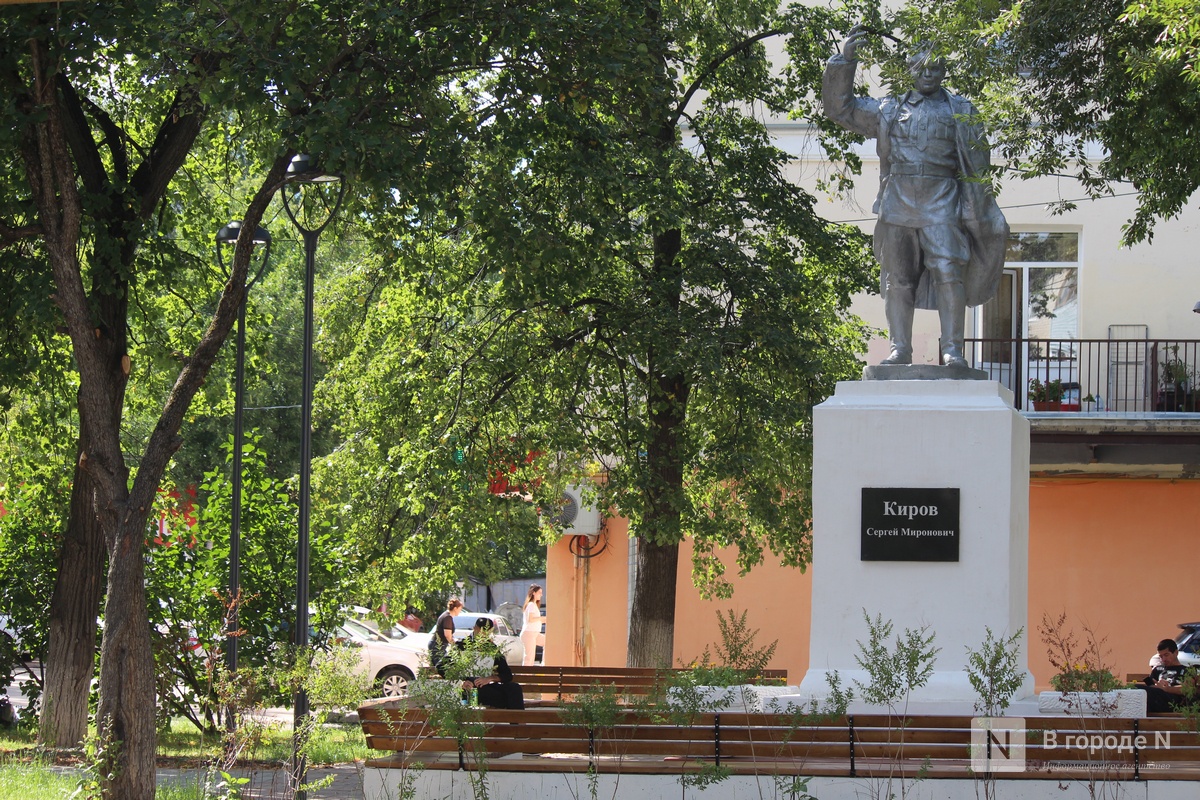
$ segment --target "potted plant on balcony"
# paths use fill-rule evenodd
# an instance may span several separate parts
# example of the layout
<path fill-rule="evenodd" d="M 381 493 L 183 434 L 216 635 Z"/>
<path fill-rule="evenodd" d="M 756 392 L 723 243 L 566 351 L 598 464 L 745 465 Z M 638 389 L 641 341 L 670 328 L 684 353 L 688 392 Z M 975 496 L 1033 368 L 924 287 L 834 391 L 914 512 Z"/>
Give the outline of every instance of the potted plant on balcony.
<path fill-rule="evenodd" d="M 1064 388 L 1061 380 L 1056 379 L 1043 382 L 1039 379 L 1035 378 L 1030 381 L 1028 396 L 1035 411 L 1061 411 L 1061 403 L 1064 393 Z"/>
<path fill-rule="evenodd" d="M 1189 411 L 1194 410 L 1190 395 L 1193 373 L 1192 366 L 1178 356 L 1178 345 L 1171 346 L 1172 356 L 1164 361 L 1161 366 L 1161 375 L 1162 389 L 1157 409 L 1161 411 Z"/>

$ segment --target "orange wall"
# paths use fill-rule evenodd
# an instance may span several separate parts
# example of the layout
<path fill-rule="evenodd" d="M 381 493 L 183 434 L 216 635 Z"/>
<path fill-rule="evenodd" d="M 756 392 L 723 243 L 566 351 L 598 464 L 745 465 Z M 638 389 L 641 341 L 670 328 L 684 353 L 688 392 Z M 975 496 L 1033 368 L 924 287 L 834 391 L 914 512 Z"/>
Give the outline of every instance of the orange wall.
<path fill-rule="evenodd" d="M 1177 623 L 1200 620 L 1200 583 L 1195 580 L 1198 526 L 1200 522 L 1200 481 L 1097 479 L 1032 479 L 1030 491 L 1031 524 L 1029 597 L 1030 665 L 1040 687 L 1045 687 L 1052 673 L 1037 628 L 1044 614 L 1056 617 L 1065 611 L 1079 634 L 1087 623 L 1099 637 L 1105 637 L 1111 653 L 1106 660 L 1122 680 L 1127 672 L 1144 672 L 1158 640 L 1178 634 Z"/>
<path fill-rule="evenodd" d="M 787 669 L 790 682 L 799 683 L 807 670 L 811 611 L 811 573 L 781 565 L 776 557 L 767 552 L 764 563 L 743 577 L 738 577 L 734 553 L 728 552 L 721 557 L 727 569 L 726 576 L 735 589 L 729 600 L 703 600 L 691 580 L 692 542 L 686 541 L 681 545 L 677 581 L 677 597 L 674 654 L 676 663 L 689 663 L 701 655 L 706 645 L 712 650 L 713 644 L 721 641 L 717 611 L 747 612 L 746 621 L 750 629 L 759 631 L 755 641 L 757 647 L 767 646 L 774 641 L 778 642 L 770 668 Z"/>
<path fill-rule="evenodd" d="M 1106 640 L 1107 662 L 1121 679 L 1127 672 L 1143 672 L 1158 640 L 1178 633 L 1177 623 L 1200 620 L 1200 583 L 1193 579 L 1200 512 L 1200 481 L 1034 478 L 1030 485 L 1029 660 L 1038 688 L 1047 688 L 1052 672 L 1037 629 L 1044 615 L 1068 614 L 1070 627 L 1081 637 L 1085 623 Z M 690 580 L 690 543 L 685 542 L 680 551 L 674 653 L 676 661 L 690 661 L 719 640 L 716 609 L 748 610 L 748 625 L 759 630 L 758 645 L 779 641 L 772 667 L 788 669 L 791 682 L 799 682 L 807 669 L 811 602 L 811 575 L 782 566 L 768 554 L 766 563 L 739 579 L 731 557 L 725 560 L 735 589 L 729 601 L 702 601 Z M 628 541 L 625 520 L 609 520 L 609 549 L 586 564 L 568 553 L 566 539 L 548 549 L 548 583 L 556 590 L 547 631 L 547 664 L 625 665 L 628 603 Z M 942 642 L 941 647 L 962 645 Z"/>
<path fill-rule="evenodd" d="M 628 523 L 623 517 L 605 520 L 601 536 L 607 538 L 608 546 L 592 558 L 582 559 L 571 554 L 567 537 L 547 549 L 547 584 L 553 587 L 554 597 L 549 599 L 544 660 L 546 664 L 600 666 L 625 666 L 627 657 L 628 591 L 628 566 L 629 548 Z"/>
<path fill-rule="evenodd" d="M 807 669 L 811 591 L 810 575 L 795 568 L 785 568 L 768 552 L 765 564 L 744 577 L 738 577 L 732 554 L 722 556 L 735 592 L 730 600 L 703 601 L 691 581 L 691 543 L 686 541 L 681 545 L 678 572 L 674 662 L 690 662 L 720 640 L 716 610 L 748 611 L 747 624 L 760 630 L 755 644 L 763 646 L 779 640 L 770 668 L 788 668 L 790 678 L 798 683 Z M 625 666 L 627 653 L 628 581 L 629 538 L 627 520 L 607 520 L 608 549 L 587 561 L 571 555 L 566 538 L 548 548 L 547 583 L 555 588 L 546 629 L 546 663 L 565 665 Z"/>

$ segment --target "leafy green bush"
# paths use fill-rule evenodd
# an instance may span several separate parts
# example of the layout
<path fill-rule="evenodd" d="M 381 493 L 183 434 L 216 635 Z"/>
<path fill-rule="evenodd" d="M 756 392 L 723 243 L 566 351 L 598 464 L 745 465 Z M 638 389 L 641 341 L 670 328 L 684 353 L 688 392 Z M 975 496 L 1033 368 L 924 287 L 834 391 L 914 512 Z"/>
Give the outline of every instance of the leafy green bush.
<path fill-rule="evenodd" d="M 894 624 L 878 615 L 873 620 L 864 608 L 863 615 L 868 627 L 868 643 L 857 642 L 860 652 L 854 656 L 858 664 L 868 675 L 869 681 L 865 685 L 855 680 L 855 685 L 862 693 L 862 700 L 894 710 L 902 701 L 905 705 L 913 690 L 923 687 L 933 674 L 933 666 L 940 649 L 932 645 L 936 635 L 926 628 L 905 630 L 895 637 L 890 648 L 887 641 L 893 637 Z"/>
<path fill-rule="evenodd" d="M 1054 619 L 1045 613 L 1037 629 L 1042 641 L 1046 645 L 1048 661 L 1058 673 L 1050 679 L 1051 687 L 1060 692 L 1105 692 L 1124 686 L 1113 674 L 1106 661 L 1110 652 L 1106 646 L 1106 637 L 1101 637 L 1086 623 L 1082 625 L 1082 640 L 1069 626 L 1065 611 Z"/>
<path fill-rule="evenodd" d="M 1019 642 L 1024 632 L 1023 628 L 1008 637 L 997 638 L 989 627 L 985 627 L 985 640 L 977 651 L 966 647 L 968 658 L 966 671 L 969 680 L 978 697 L 974 707 L 977 712 L 986 716 L 1000 716 L 1007 709 L 1012 698 L 1024 681 L 1025 673 L 1019 664 L 1020 647 Z"/>
<path fill-rule="evenodd" d="M 1051 687 L 1057 691 L 1064 693 L 1073 692 L 1105 692 L 1114 690 L 1125 686 L 1109 669 L 1090 669 L 1082 665 L 1078 665 L 1067 669 L 1051 677 L 1050 682 Z"/>
<path fill-rule="evenodd" d="M 733 686 L 751 682 L 767 668 L 777 648 L 778 639 L 763 647 L 755 646 L 760 629 L 750 629 L 747 619 L 748 612 L 743 610 L 739 616 L 732 610 L 725 612 L 718 610 L 717 615 L 720 638 L 711 651 L 707 644 L 701 654 L 691 665 L 692 675 L 687 679 L 692 685 L 709 686 Z"/>

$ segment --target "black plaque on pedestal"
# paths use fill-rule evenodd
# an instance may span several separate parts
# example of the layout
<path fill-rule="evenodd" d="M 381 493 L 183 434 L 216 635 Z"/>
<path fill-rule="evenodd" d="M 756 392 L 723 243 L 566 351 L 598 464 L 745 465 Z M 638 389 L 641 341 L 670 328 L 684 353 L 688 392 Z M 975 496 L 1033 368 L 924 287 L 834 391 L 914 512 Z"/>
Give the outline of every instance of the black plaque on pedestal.
<path fill-rule="evenodd" d="M 953 488 L 862 488 L 860 561 L 912 561 L 957 562 L 959 558 L 960 489 Z"/>

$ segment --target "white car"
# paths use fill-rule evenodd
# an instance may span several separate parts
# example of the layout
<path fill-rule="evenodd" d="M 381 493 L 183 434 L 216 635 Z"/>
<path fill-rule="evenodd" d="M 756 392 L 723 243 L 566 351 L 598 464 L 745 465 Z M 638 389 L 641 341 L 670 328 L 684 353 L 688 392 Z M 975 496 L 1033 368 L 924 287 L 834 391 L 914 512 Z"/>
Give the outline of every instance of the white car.
<path fill-rule="evenodd" d="M 519 636 L 513 630 L 503 615 L 490 613 L 476 613 L 465 610 L 454 618 L 455 628 L 454 638 L 457 642 L 466 639 L 472 632 L 476 619 L 484 617 L 492 620 L 495 625 L 493 633 L 493 639 L 500 647 L 502 653 L 510 665 L 522 665 L 525 648 Z"/>
<path fill-rule="evenodd" d="M 429 635 L 408 632 L 403 638 L 393 638 L 385 635 L 355 619 L 347 618 L 335 633 L 344 643 L 356 648 L 359 654 L 362 671 L 371 678 L 384 697 L 405 696 L 408 684 L 428 662 L 427 652 Z"/>
<path fill-rule="evenodd" d="M 1200 666 L 1200 622 L 1190 622 L 1177 624 L 1181 631 L 1175 638 L 1178 649 L 1177 656 L 1181 664 L 1188 666 Z M 1149 661 L 1149 667 L 1161 666 L 1161 661 L 1156 651 Z"/>

